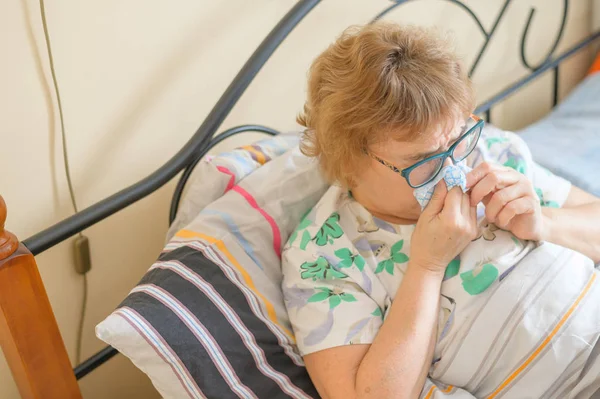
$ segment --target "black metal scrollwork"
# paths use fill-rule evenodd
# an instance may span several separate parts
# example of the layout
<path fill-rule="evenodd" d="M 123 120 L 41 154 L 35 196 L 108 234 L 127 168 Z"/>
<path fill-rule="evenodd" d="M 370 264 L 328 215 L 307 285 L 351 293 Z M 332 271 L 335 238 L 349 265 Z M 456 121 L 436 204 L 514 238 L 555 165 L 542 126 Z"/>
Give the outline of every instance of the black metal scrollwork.
<path fill-rule="evenodd" d="M 472 65 L 469 72 L 469 76 L 472 76 L 492 38 L 509 4 L 513 0 L 506 0 L 502 7 L 491 28 L 490 31 L 487 31 L 478 17 L 473 10 L 470 9 L 466 4 L 459 0 L 443 0 L 458 6 L 464 10 L 474 21 L 484 37 L 485 40 Z M 393 0 L 393 4 L 389 6 L 375 17 L 372 22 L 376 21 L 382 18 L 398 7 L 409 2 L 415 0 Z"/>
<path fill-rule="evenodd" d="M 566 23 L 568 12 L 569 0 L 563 0 L 564 5 L 561 23 L 555 40 L 545 58 L 540 64 L 536 66 L 532 66 L 527 60 L 525 53 L 525 44 L 527 40 L 529 30 L 536 11 L 535 7 L 531 7 L 529 15 L 526 23 L 524 28 L 521 40 L 521 54 L 520 54 L 523 65 L 532 71 L 539 69 L 540 67 L 551 59 L 562 37 Z"/>
<path fill-rule="evenodd" d="M 520 51 L 520 58 L 523 65 L 534 73 L 550 62 L 562 38 L 567 19 L 569 4 L 569 0 L 563 0 L 563 12 L 558 32 L 552 45 L 545 58 L 540 64 L 533 66 L 528 60 L 526 54 L 526 44 L 531 25 L 536 12 L 536 8 L 531 6 L 523 31 L 521 38 Z M 479 50 L 472 65 L 469 70 L 469 77 L 473 75 L 483 56 L 506 11 L 512 0 L 505 0 L 496 17 L 489 31 L 485 28 L 476 13 L 464 3 L 459 0 L 443 0 L 455 5 L 466 11 L 475 23 L 484 37 L 484 41 Z M 374 18 L 372 22 L 380 19 L 384 17 L 396 8 L 413 0 L 392 0 L 393 4 L 387 7 Z M 558 66 L 553 68 L 554 82 L 553 102 L 555 106 L 558 100 Z M 489 122 L 490 116 L 489 107 L 486 111 L 486 118 Z"/>

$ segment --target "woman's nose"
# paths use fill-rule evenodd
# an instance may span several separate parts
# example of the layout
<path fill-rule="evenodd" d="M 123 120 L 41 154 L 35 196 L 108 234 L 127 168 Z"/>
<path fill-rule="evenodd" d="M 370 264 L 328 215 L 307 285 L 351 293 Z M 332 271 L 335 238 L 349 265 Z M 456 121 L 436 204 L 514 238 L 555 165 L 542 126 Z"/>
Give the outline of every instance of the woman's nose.
<path fill-rule="evenodd" d="M 446 158 L 444 162 L 443 167 L 450 165 L 453 165 L 453 162 L 451 158 L 449 157 L 447 158 Z"/>

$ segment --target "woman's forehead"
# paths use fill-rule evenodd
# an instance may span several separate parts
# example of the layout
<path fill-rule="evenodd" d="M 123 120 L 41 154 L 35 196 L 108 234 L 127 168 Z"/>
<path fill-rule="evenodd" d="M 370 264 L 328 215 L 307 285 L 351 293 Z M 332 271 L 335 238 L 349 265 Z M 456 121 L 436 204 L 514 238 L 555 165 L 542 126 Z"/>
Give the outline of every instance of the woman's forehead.
<path fill-rule="evenodd" d="M 449 123 L 438 124 L 427 131 L 416 135 L 410 140 L 403 139 L 401 131 L 384 141 L 373 146 L 373 151 L 382 156 L 388 155 L 391 161 L 395 159 L 403 159 L 411 155 L 424 152 L 445 151 L 450 145 L 455 140 L 460 136 L 465 123 L 464 119 L 457 118 Z"/>

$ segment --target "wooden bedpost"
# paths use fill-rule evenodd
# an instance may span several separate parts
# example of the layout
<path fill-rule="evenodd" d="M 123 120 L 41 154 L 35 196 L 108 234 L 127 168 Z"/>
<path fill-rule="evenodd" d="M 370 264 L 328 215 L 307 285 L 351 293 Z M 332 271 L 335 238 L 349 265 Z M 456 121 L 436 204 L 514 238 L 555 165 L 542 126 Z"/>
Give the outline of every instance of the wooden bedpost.
<path fill-rule="evenodd" d="M 81 398 L 81 394 L 76 380 L 50 304 L 33 255 L 14 235 L 4 230 L 7 213 L 6 205 L 0 195 L 0 343 L 22 398 L 49 399 L 60 399 Z"/>

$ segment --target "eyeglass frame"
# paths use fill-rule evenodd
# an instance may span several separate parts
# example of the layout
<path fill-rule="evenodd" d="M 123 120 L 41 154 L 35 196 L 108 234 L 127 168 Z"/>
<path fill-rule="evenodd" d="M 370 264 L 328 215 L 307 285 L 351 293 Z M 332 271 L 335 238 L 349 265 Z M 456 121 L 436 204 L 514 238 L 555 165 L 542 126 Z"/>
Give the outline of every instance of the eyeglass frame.
<path fill-rule="evenodd" d="M 447 151 L 427 157 L 420 161 L 404 169 L 400 169 L 392 164 L 375 155 L 368 151 L 369 156 L 392 171 L 401 175 L 406 180 L 410 187 L 417 188 L 424 186 L 436 178 L 444 167 L 440 167 L 438 170 L 432 177 L 423 183 L 415 186 L 410 183 L 409 176 L 410 172 L 425 163 L 435 159 L 442 158 L 441 166 L 449 156 L 454 163 L 460 162 L 455 160 L 453 153 L 456 147 L 470 134 L 476 129 L 481 128 L 474 146 L 468 154 L 466 154 L 463 160 L 469 156 L 475 148 L 481 136 L 481 132 L 485 124 L 484 120 L 472 114 L 470 116 L 476 123 L 461 136 L 457 140 L 454 144 L 451 145 Z"/>

